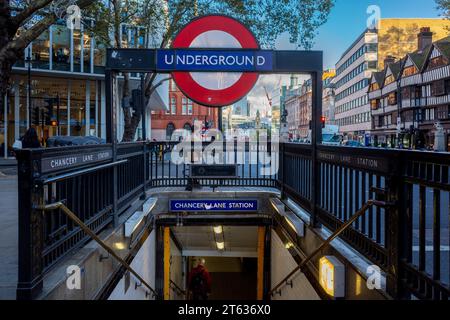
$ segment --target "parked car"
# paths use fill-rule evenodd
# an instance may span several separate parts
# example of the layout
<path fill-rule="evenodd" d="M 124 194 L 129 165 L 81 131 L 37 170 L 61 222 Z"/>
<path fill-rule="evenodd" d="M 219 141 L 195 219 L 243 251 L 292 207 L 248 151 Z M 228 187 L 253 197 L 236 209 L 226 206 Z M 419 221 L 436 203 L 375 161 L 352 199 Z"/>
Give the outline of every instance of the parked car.
<path fill-rule="evenodd" d="M 105 144 L 106 142 L 105 140 L 94 136 L 54 136 L 47 139 L 47 147 L 54 147 L 69 146 L 90 145 L 94 145 Z"/>
<path fill-rule="evenodd" d="M 364 145 L 358 141 L 352 140 L 348 140 L 343 143 L 344 146 L 357 147 L 363 147 Z"/>

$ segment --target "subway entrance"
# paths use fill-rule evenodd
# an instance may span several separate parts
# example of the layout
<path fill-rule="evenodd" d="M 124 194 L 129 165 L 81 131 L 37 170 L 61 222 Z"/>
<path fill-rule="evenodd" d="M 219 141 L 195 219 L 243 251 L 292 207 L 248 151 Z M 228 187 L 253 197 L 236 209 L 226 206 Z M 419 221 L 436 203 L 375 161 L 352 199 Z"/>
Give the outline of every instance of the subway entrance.
<path fill-rule="evenodd" d="M 204 220 L 195 222 L 191 221 L 188 225 L 172 225 L 162 221 L 156 228 L 156 267 L 155 288 L 165 300 L 262 300 L 270 289 L 268 284 L 270 271 L 270 228 L 269 220 L 255 217 L 244 225 L 235 223 L 212 216 L 213 221 Z"/>

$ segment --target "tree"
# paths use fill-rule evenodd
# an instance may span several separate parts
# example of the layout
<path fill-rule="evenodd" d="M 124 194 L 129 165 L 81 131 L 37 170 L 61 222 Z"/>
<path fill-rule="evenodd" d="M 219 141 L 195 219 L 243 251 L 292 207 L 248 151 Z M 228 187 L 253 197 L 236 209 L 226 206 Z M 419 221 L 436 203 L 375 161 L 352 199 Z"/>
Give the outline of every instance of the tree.
<path fill-rule="evenodd" d="M 149 47 L 164 48 L 169 47 L 174 36 L 192 17 L 208 14 L 218 13 L 233 16 L 249 26 L 264 48 L 271 48 L 279 35 L 287 31 L 290 35 L 290 40 L 305 49 L 310 49 L 318 27 L 325 22 L 334 4 L 334 0 L 0 0 L 0 92 L 2 99 L 7 91 L 12 68 L 15 62 L 23 58 L 24 49 L 50 26 L 65 15 L 64 9 L 60 17 L 54 9 L 55 7 L 64 8 L 69 4 L 74 2 L 89 15 L 96 18 L 96 23 L 91 31 L 96 39 L 107 46 L 122 47 L 122 40 L 119 36 L 122 24 L 138 25 L 146 28 L 153 35 L 145 45 Z M 142 116 L 128 108 L 124 108 L 125 131 L 121 141 L 132 141 Z M 155 83 L 156 74 L 148 74 L 145 79 L 145 93 L 147 100 L 161 83 Z M 124 97 L 130 96 L 129 75 L 124 73 Z M 87 30 L 91 26 L 85 26 Z"/>
<path fill-rule="evenodd" d="M 437 9 L 441 11 L 442 11 L 443 16 L 447 19 L 450 19 L 450 0 L 435 0 L 437 5 Z"/>
<path fill-rule="evenodd" d="M 122 23 L 139 24 L 148 28 L 155 36 L 149 46 L 160 48 L 170 47 L 171 41 L 178 31 L 195 16 L 218 13 L 232 16 L 241 21 L 251 29 L 264 48 L 272 48 L 278 36 L 287 31 L 290 35 L 290 41 L 305 49 L 310 49 L 318 27 L 325 23 L 334 4 L 334 0 L 151 0 L 147 1 L 137 0 L 109 0 L 94 13 L 100 23 L 96 25 L 96 29 L 93 33 L 107 39 L 112 29 L 114 36 L 113 46 L 122 48 L 122 42 L 119 38 L 119 31 Z M 134 112 L 128 107 L 123 108 L 125 124 L 125 128 L 122 141 L 132 141 L 134 137 L 141 118 L 140 113 Z M 145 93 L 147 100 L 161 82 L 155 84 L 156 74 L 147 74 L 145 81 Z M 130 97 L 129 76 L 124 73 L 124 84 L 123 97 Z"/>
<path fill-rule="evenodd" d="M 79 0 L 75 1 L 65 0 L 0 0 L 0 93 L 2 97 L 0 100 L 3 103 L 4 96 L 8 89 L 12 67 L 18 60 L 23 59 L 24 51 L 27 46 L 60 18 L 65 18 L 67 5 L 75 3 L 82 9 L 94 4 L 95 0 Z"/>

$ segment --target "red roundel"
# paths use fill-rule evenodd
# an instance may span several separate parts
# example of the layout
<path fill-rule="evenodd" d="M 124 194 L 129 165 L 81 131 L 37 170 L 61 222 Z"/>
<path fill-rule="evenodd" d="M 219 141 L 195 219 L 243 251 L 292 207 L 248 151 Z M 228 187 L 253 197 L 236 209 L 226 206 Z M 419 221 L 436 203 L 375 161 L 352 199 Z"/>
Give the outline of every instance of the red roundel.
<path fill-rule="evenodd" d="M 241 73 L 231 72 L 226 73 L 212 72 L 173 72 L 172 76 L 178 87 L 184 94 L 196 103 L 206 106 L 219 107 L 231 105 L 241 99 L 253 88 L 259 77 L 258 73 Z M 178 34 L 174 40 L 172 46 L 174 49 L 185 48 L 230 48 L 259 49 L 259 45 L 253 34 L 240 22 L 230 17 L 217 15 L 209 15 L 194 20 L 183 28 Z"/>

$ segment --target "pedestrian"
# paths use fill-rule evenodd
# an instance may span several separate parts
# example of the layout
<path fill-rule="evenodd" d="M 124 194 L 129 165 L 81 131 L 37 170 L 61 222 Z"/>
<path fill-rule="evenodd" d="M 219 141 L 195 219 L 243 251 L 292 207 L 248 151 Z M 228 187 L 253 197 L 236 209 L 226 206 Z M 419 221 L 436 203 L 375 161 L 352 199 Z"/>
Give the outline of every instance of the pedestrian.
<path fill-rule="evenodd" d="M 41 148 L 41 145 L 38 138 L 35 128 L 32 127 L 27 130 L 27 131 L 21 139 L 22 144 L 22 148 Z"/>
<path fill-rule="evenodd" d="M 209 273 L 205 266 L 205 259 L 199 259 L 196 267 L 192 269 L 189 275 L 188 280 L 188 289 L 191 294 L 192 300 L 207 300 L 209 295 L 211 291 L 211 278 Z"/>

